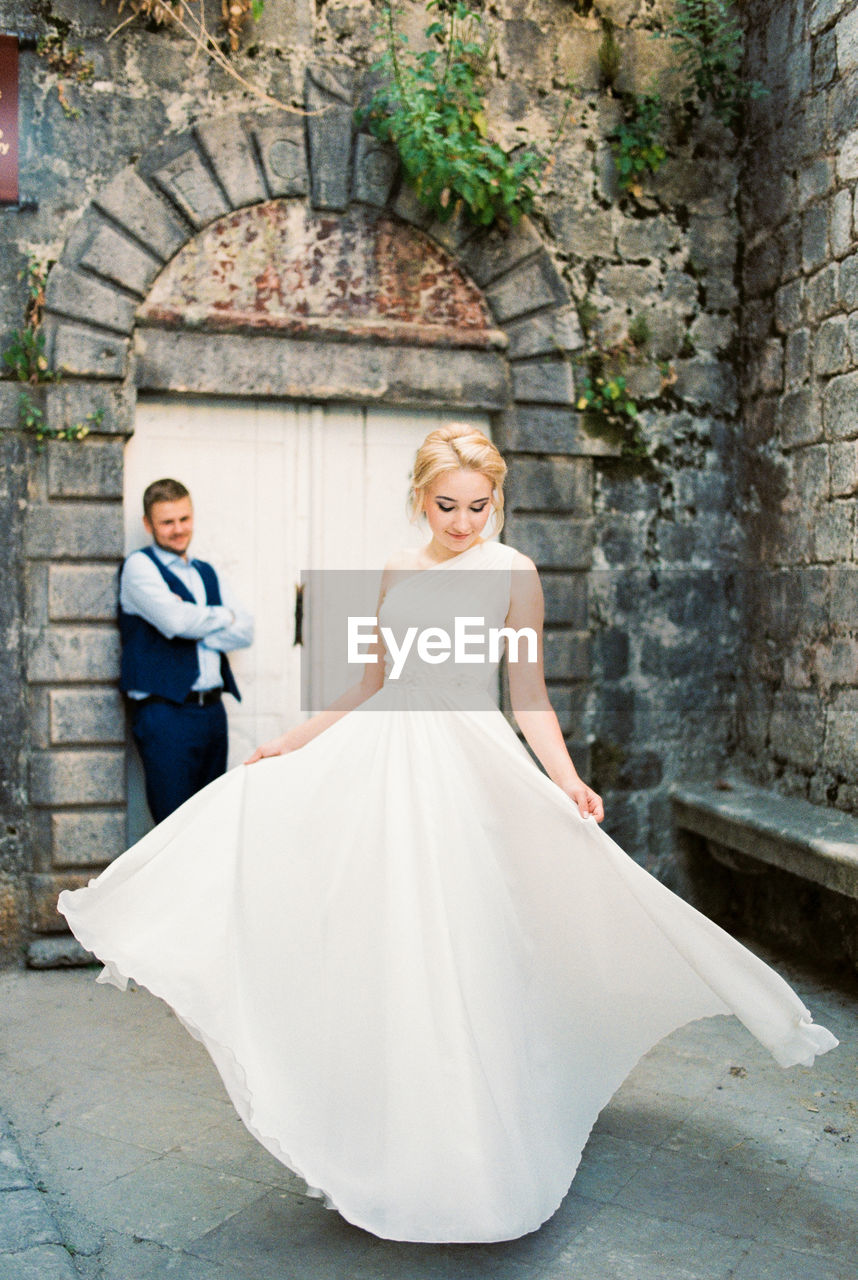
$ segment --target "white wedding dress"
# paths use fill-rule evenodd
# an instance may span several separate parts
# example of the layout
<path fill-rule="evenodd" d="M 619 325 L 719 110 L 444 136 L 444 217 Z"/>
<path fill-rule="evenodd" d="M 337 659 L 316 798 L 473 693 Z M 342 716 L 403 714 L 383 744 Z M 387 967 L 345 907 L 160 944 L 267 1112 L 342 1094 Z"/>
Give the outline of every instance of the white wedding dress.
<path fill-rule="evenodd" d="M 62 893 L 59 905 L 75 934 L 107 966 L 100 980 L 134 979 L 168 1002 L 210 1052 L 240 1117 L 259 1141 L 352 1222 L 381 1237 L 414 1241 L 497 1241 L 532 1232 L 554 1212 L 567 1190 L 596 1117 L 642 1055 L 667 1034 L 693 1019 L 733 1012 L 782 1065 L 805 1063 L 837 1044 L 776 972 L 640 868 L 537 769 L 490 696 L 485 666 L 464 677 L 440 666 L 406 673 L 297 752 L 234 769 L 189 801 L 82 890 Z M 384 601 L 380 622 L 450 625 L 441 584 L 477 568 L 495 587 L 479 603 L 489 625 L 504 625 L 514 552 L 498 543 L 484 543 L 392 587 Z"/>

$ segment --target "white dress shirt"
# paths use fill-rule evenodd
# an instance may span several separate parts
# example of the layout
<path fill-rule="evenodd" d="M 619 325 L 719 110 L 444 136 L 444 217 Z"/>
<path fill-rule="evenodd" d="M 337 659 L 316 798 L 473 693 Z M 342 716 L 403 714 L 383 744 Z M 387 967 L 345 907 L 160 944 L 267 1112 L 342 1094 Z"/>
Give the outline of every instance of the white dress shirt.
<path fill-rule="evenodd" d="M 223 579 L 218 574 L 222 606 L 206 605 L 205 587 L 201 576 L 191 561 L 154 545 L 152 550 L 164 566 L 184 584 L 197 603 L 183 600 L 171 590 L 150 558 L 141 551 L 130 555 L 123 568 L 120 581 L 120 606 L 126 613 L 143 617 L 168 639 L 177 638 L 196 640 L 200 675 L 191 688 L 195 692 L 222 687 L 219 654 L 250 645 L 253 639 L 253 618 L 241 605 Z M 129 696 L 138 699 L 147 696 L 147 691 L 129 691 Z"/>

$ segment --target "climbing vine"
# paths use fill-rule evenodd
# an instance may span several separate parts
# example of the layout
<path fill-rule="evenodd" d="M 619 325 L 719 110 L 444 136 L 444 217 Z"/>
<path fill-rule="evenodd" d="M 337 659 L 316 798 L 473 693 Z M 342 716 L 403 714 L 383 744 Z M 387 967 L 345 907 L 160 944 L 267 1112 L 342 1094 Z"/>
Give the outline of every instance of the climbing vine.
<path fill-rule="evenodd" d="M 45 336 L 42 324 L 46 281 L 53 262 L 40 260 L 31 253 L 18 278 L 26 280 L 27 296 L 23 326 L 13 332 L 10 342 L 3 354 L 3 362 L 13 379 L 29 387 L 18 395 L 19 424 L 22 430 L 35 437 L 37 451 L 43 451 L 47 439 L 80 441 L 102 422 L 105 413 L 102 409 L 93 410 L 82 420 L 65 427 L 52 427 L 46 422 L 42 408 L 33 396 L 38 387 L 61 380 L 61 376 L 51 370 L 45 350 Z"/>
<path fill-rule="evenodd" d="M 420 53 L 411 50 L 407 37 L 396 31 L 391 3 L 384 6 L 387 48 L 374 69 L 386 78 L 359 117 L 376 137 L 395 146 L 406 174 L 420 200 L 440 221 L 447 221 L 460 207 L 475 224 L 487 226 L 498 220 L 514 224 L 533 207 L 549 158 L 529 146 L 505 149 L 491 134 L 486 112 L 485 81 L 491 46 L 479 14 L 458 0 L 428 0 L 427 10 L 436 10 L 439 16 L 424 29 L 428 47 Z"/>

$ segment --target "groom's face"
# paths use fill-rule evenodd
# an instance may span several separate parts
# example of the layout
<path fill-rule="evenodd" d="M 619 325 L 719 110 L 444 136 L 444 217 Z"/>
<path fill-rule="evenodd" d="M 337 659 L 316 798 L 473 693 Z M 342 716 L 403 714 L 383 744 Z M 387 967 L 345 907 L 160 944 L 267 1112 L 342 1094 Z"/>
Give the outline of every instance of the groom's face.
<path fill-rule="evenodd" d="M 173 501 L 164 501 L 153 503 L 149 516 L 144 516 L 144 527 L 160 548 L 182 556 L 186 554 L 193 535 L 193 509 L 190 496 Z"/>

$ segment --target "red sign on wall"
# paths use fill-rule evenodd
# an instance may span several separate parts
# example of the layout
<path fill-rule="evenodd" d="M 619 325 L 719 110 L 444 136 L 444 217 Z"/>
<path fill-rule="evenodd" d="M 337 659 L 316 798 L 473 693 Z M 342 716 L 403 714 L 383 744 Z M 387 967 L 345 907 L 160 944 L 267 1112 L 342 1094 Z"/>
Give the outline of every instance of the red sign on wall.
<path fill-rule="evenodd" d="M 18 179 L 18 41 L 16 37 L 0 36 L 0 203 L 17 203 L 19 198 Z"/>

